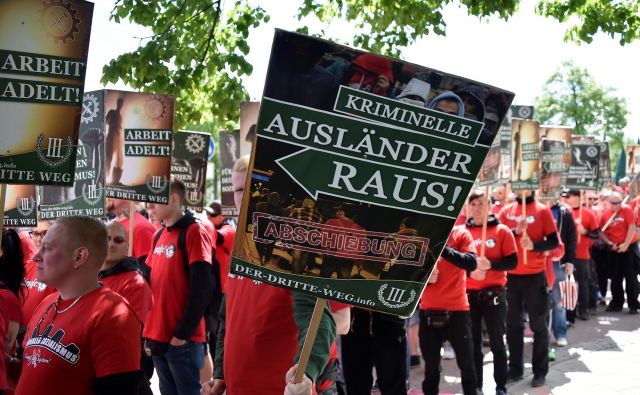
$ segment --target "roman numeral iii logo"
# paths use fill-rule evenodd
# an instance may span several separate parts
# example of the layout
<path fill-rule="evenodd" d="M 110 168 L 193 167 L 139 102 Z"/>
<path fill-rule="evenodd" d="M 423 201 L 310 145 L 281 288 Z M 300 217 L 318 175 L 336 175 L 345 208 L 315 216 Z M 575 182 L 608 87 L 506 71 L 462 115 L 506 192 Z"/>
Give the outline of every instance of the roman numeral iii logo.
<path fill-rule="evenodd" d="M 34 197 L 17 197 L 16 200 L 16 208 L 21 215 L 24 216 L 28 216 L 34 211 L 35 207 L 35 202 L 33 198 Z"/>
<path fill-rule="evenodd" d="M 402 308 L 407 306 L 416 299 L 416 295 L 415 290 L 411 289 L 407 298 L 407 289 L 398 288 L 393 286 L 389 287 L 388 284 L 383 284 L 378 291 L 378 298 L 382 303 L 385 306 L 389 308 L 396 309 Z"/>
<path fill-rule="evenodd" d="M 66 145 L 64 138 L 54 137 L 47 137 L 47 146 L 45 150 L 43 144 L 45 140 L 45 136 L 41 132 L 36 142 L 36 152 L 40 160 L 49 167 L 57 167 L 68 162 L 72 153 L 74 150 L 73 141 L 70 135 L 66 137 Z"/>
<path fill-rule="evenodd" d="M 147 175 L 146 180 L 146 184 L 147 186 L 152 192 L 156 193 L 160 193 L 161 191 L 165 189 L 168 184 L 166 176 L 161 176 Z"/>

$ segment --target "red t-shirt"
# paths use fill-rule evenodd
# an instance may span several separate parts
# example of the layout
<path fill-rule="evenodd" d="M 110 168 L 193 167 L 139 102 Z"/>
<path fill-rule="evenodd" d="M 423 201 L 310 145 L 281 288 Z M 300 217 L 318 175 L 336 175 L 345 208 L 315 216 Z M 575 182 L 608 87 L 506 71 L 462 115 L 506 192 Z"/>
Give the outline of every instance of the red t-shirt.
<path fill-rule="evenodd" d="M 590 259 L 590 248 L 592 243 L 592 239 L 585 235 L 581 235 L 579 238 L 577 235 L 576 259 L 586 260 Z M 583 206 L 582 213 L 582 217 L 581 221 L 582 225 L 588 232 L 596 230 L 598 227 L 598 221 L 593 211 L 589 208 Z M 572 211 L 573 217 L 577 224 L 580 218 L 580 209 L 575 207 Z"/>
<path fill-rule="evenodd" d="M 514 235 L 509 228 L 501 223 L 496 225 L 487 227 L 487 231 L 485 245 L 485 257 L 490 261 L 502 260 L 504 258 L 517 252 Z M 476 290 L 483 289 L 488 287 L 505 286 L 507 280 L 506 271 L 502 270 L 489 270 L 484 280 L 480 281 L 467 277 L 467 289 Z M 467 226 L 467 230 L 471 233 L 478 254 L 480 254 L 480 245 L 482 241 L 482 227 L 473 227 Z"/>
<path fill-rule="evenodd" d="M 491 213 L 496 215 L 497 216 L 504 207 L 504 206 L 505 205 L 496 203 L 491 205 Z"/>
<path fill-rule="evenodd" d="M 226 306 L 226 331 L 224 341 L 224 378 L 228 394 L 244 394 L 283 395 L 285 384 L 284 376 L 293 363 L 298 346 L 298 330 L 294 318 L 291 291 L 235 275 L 230 275 L 227 283 Z M 251 372 L 251 379 L 247 379 L 247 372 Z M 269 363 L 264 363 L 266 357 Z"/>
<path fill-rule="evenodd" d="M 20 239 L 21 247 L 23 254 L 23 263 L 26 265 L 27 262 L 31 260 L 36 253 L 37 249 L 30 235 L 30 231 L 22 231 L 18 233 Z"/>
<path fill-rule="evenodd" d="M 5 364 L 4 351 L 6 346 L 7 334 L 10 322 L 15 322 L 20 323 L 22 320 L 22 316 L 19 299 L 10 290 L 4 289 L 0 289 L 0 350 L 2 350 L 3 354 L 2 358 L 0 358 L 0 391 L 7 389 L 6 369 Z"/>
<path fill-rule="evenodd" d="M 229 272 L 230 259 L 233 248 L 234 238 L 235 240 L 236 229 L 230 225 L 226 224 L 217 230 L 223 237 L 224 241 L 222 245 L 216 247 L 216 256 L 220 264 L 220 272 L 222 293 L 226 293 L 226 285 Z"/>
<path fill-rule="evenodd" d="M 120 295 L 123 296 L 133 309 L 141 322 L 144 323 L 149 312 L 153 304 L 153 300 L 150 287 L 141 275 L 136 271 L 127 271 L 111 275 L 105 276 L 100 279 L 105 285 Z"/>
<path fill-rule="evenodd" d="M 461 311 L 469 311 L 469 305 L 466 290 L 466 271 L 456 266 L 452 263 L 441 257 L 437 261 L 438 279 L 436 283 L 428 283 L 422 295 L 419 309 Z M 462 226 L 455 226 L 452 231 L 447 242 L 448 246 L 462 253 L 472 252 L 476 252 L 471 234 Z"/>
<path fill-rule="evenodd" d="M 153 243 L 153 236 L 156 230 L 150 222 L 143 215 L 136 211 L 134 220 L 133 243 L 133 247 L 132 252 L 133 256 L 139 259 L 147 254 Z M 128 233 L 129 231 L 129 217 L 118 217 L 117 220 L 125 226 Z"/>
<path fill-rule="evenodd" d="M 604 232 L 611 243 L 615 244 L 619 244 L 625 241 L 629 225 L 635 225 L 635 220 L 633 212 L 630 206 L 625 204 L 621 206 L 620 210 L 616 213 L 614 218 Z M 606 224 L 613 214 L 613 212 L 609 210 L 603 210 L 600 220 L 600 226 L 602 230 Z M 636 232 L 631 242 L 635 242 L 638 241 L 638 236 Z"/>
<path fill-rule="evenodd" d="M 45 297 L 57 291 L 54 288 L 50 287 L 45 284 L 38 281 L 36 277 L 37 273 L 37 269 L 36 264 L 33 260 L 29 260 L 25 266 L 25 275 L 21 285 L 21 299 L 23 318 L 21 326 L 26 326 L 29 322 L 35 310 Z"/>
<path fill-rule="evenodd" d="M 106 287 L 101 287 L 81 297 L 74 306 L 70 307 L 76 299 L 72 298 L 58 303 L 58 314 L 54 306 L 59 294 L 49 295 L 38 308 L 28 327 L 24 341 L 24 350 L 21 376 L 15 394 L 20 395 L 30 395 L 44 392 L 53 395 L 89 395 L 94 394 L 91 385 L 95 379 L 119 373 L 136 371 L 140 369 L 140 324 L 134 312 L 122 297 Z"/>
<path fill-rule="evenodd" d="M 533 243 L 543 241 L 546 236 L 557 231 L 554 218 L 549 208 L 537 201 L 526 204 L 527 234 Z M 539 273 L 545 271 L 546 261 L 544 252 L 524 251 L 519 244 L 523 234 L 522 234 L 515 237 L 518 253 L 518 264 L 516 268 L 508 272 L 510 274 L 523 275 Z M 514 229 L 522 216 L 522 204 L 515 202 L 504 207 L 499 214 L 499 220 L 509 228 Z M 524 254 L 527 253 L 527 264 L 524 263 Z"/>
<path fill-rule="evenodd" d="M 173 229 L 165 228 L 156 244 L 155 248 L 148 252 L 146 263 L 151 269 L 151 288 L 154 302 L 145 322 L 143 337 L 162 342 L 169 342 L 173 336 L 173 333 L 178 322 L 183 316 L 188 297 L 189 287 L 189 281 L 188 274 L 185 270 L 182 255 L 178 248 L 178 241 L 180 229 Z M 196 262 L 206 262 L 211 263 L 212 245 L 211 236 L 204 225 L 197 222 L 188 227 L 186 238 L 186 246 L 190 265 Z M 205 319 L 201 319 L 198 327 L 190 339 L 195 342 L 205 343 Z"/>

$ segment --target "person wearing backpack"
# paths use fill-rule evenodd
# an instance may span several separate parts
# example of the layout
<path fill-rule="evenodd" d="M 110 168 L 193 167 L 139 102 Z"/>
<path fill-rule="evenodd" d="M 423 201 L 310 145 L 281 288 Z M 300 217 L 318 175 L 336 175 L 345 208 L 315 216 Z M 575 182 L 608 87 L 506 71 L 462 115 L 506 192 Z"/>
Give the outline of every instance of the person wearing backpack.
<path fill-rule="evenodd" d="M 193 216 L 184 212 L 182 206 L 186 191 L 184 183 L 179 180 L 173 180 L 170 185 L 169 201 L 167 205 L 149 203 L 148 210 L 164 223 L 165 227 L 158 230 L 154 236 L 154 243 L 148 255 L 146 262 L 151 271 L 150 282 L 154 303 L 145 323 L 143 334 L 145 341 L 145 351 L 153 357 L 154 365 L 158 373 L 160 390 L 163 395 L 197 395 L 200 391 L 200 370 L 203 366 L 205 352 L 204 345 L 206 341 L 204 316 L 214 291 L 214 281 L 212 267 L 212 252 L 214 248 L 211 235 L 201 223 L 197 222 Z"/>

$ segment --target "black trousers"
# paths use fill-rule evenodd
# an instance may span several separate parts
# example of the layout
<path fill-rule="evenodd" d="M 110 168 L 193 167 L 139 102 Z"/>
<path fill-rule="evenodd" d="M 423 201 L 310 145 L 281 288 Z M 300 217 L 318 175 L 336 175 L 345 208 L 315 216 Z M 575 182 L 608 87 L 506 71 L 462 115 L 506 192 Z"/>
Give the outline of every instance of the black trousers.
<path fill-rule="evenodd" d="M 549 359 L 548 360 L 549 335 L 550 297 L 545 274 L 541 273 L 526 275 L 508 275 L 507 288 L 507 341 L 509 349 L 509 373 L 513 376 L 519 376 L 523 374 L 524 368 L 523 352 L 524 348 L 524 323 L 522 319 L 523 310 L 525 303 L 529 317 L 529 325 L 534 334 L 533 343 L 532 365 L 534 376 L 545 377 L 548 371 Z"/>
<path fill-rule="evenodd" d="M 589 259 L 576 259 L 574 264 L 575 270 L 575 276 L 578 286 L 578 301 L 576 309 L 579 315 L 584 315 L 588 314 L 590 302 L 590 297 L 592 293 L 591 286 L 590 273 L 591 271 Z"/>
<path fill-rule="evenodd" d="M 506 332 L 506 314 L 507 310 L 506 291 L 505 287 L 498 287 L 480 291 L 468 290 L 468 296 L 470 305 L 471 325 L 473 341 L 473 352 L 477 385 L 478 389 L 483 387 L 483 363 L 484 355 L 482 349 L 482 324 L 483 318 L 490 341 L 490 348 L 493 355 L 494 365 L 494 380 L 496 384 L 496 389 L 501 389 L 506 391 L 507 367 L 507 355 L 504 340 L 504 336 Z"/>
<path fill-rule="evenodd" d="M 610 277 L 610 270 L 609 255 L 607 250 L 598 246 L 592 246 L 590 251 L 592 258 L 595 263 L 596 270 L 598 282 L 598 287 L 603 299 L 606 297 L 608 288 L 608 281 Z"/>
<path fill-rule="evenodd" d="M 609 251 L 609 260 L 611 264 L 611 289 L 612 297 L 610 305 L 616 308 L 622 308 L 625 300 L 625 290 L 629 309 L 640 309 L 640 303 L 638 302 L 639 288 L 635 259 L 634 255 L 630 247 L 626 252 L 620 253 Z"/>
<path fill-rule="evenodd" d="M 406 385 L 407 371 L 407 344 L 405 324 L 405 320 L 395 316 L 370 311 L 357 308 L 352 308 L 352 324 L 350 332 L 341 337 L 342 364 L 348 395 L 370 395 L 373 384 L 372 368 L 375 367 L 379 389 L 382 395 L 406 395 L 407 391 Z"/>
<path fill-rule="evenodd" d="M 466 311 L 452 311 L 450 319 L 446 326 L 442 328 L 435 328 L 428 326 L 424 310 L 420 310 L 419 337 L 420 347 L 425 363 L 425 378 L 422 384 L 423 394 L 428 395 L 435 395 L 439 393 L 439 386 L 441 366 L 440 350 L 445 339 L 449 341 L 455 353 L 457 365 L 460 370 L 462 387 L 464 395 L 475 395 L 477 387 L 476 375 L 472 354 L 473 350 L 470 313 Z"/>

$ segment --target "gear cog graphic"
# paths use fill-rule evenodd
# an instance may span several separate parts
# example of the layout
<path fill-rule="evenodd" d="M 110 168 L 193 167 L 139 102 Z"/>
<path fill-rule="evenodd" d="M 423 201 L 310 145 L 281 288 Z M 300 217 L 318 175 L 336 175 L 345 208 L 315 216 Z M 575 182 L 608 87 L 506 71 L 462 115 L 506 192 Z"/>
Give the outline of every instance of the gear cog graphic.
<path fill-rule="evenodd" d="M 70 2 L 63 0 L 44 0 L 40 9 L 42 26 L 46 33 L 50 35 L 58 44 L 66 44 L 67 40 L 71 40 L 75 39 L 76 34 L 79 30 L 78 27 L 80 20 L 76 17 L 78 11 L 72 7 Z"/>
<path fill-rule="evenodd" d="M 204 150 L 205 148 L 205 139 L 201 136 L 196 135 L 192 134 L 187 137 L 185 142 L 186 148 L 190 153 L 195 154 Z"/>
<path fill-rule="evenodd" d="M 88 124 L 92 122 L 97 116 L 99 111 L 99 107 L 98 98 L 91 94 L 86 94 L 83 99 L 81 117 L 81 124 Z"/>
<path fill-rule="evenodd" d="M 144 107 L 145 111 L 147 117 L 155 121 L 163 119 L 166 114 L 167 110 L 164 98 L 157 95 L 153 95 L 147 99 Z"/>

